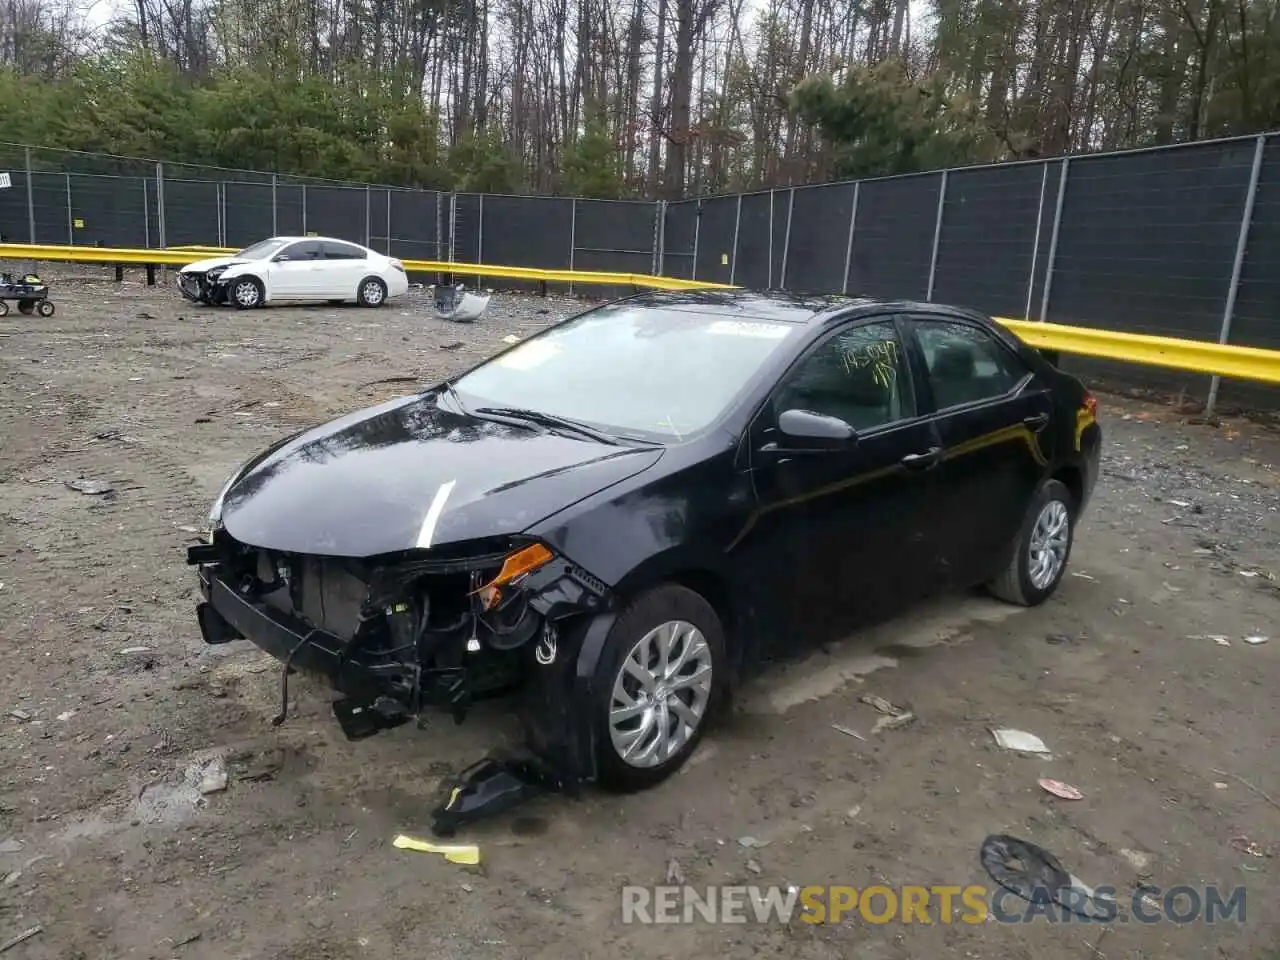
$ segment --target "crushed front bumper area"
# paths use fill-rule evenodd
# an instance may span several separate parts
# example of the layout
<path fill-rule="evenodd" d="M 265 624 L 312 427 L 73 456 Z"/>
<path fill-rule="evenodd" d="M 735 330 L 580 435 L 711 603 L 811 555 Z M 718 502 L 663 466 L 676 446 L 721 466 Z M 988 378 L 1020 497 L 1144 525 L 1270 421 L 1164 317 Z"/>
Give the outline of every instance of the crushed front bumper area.
<path fill-rule="evenodd" d="M 596 778 L 584 675 L 601 647 L 614 603 L 609 587 L 562 557 L 543 549 L 547 560 L 501 584 L 501 598 L 487 592 L 505 569 L 503 553 L 478 551 L 469 557 L 399 563 L 381 567 L 270 553 L 238 544 L 221 531 L 212 543 L 188 548 L 187 563 L 197 567 L 203 599 L 196 611 L 204 642 L 217 645 L 245 638 L 281 662 L 281 710 L 272 722 L 282 724 L 288 715 L 288 678 L 294 671 L 308 675 L 344 695 L 332 707 L 347 737 L 359 739 L 441 710 L 461 722 L 472 702 L 485 696 L 513 692 L 531 752 L 545 772 L 541 779 L 569 792 Z M 519 543 L 505 549 L 520 554 Z"/>
<path fill-rule="evenodd" d="M 192 302 L 213 305 L 222 305 L 228 302 L 228 285 L 220 279 L 220 273 L 209 274 L 192 272 L 184 273 L 179 272 L 176 282 L 179 290 L 183 297 Z"/>

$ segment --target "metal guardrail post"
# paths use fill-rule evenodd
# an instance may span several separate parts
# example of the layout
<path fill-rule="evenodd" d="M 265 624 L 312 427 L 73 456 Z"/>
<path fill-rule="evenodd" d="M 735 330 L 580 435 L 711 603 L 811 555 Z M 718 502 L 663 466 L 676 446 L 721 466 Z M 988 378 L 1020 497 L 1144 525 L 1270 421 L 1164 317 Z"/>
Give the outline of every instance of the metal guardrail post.
<path fill-rule="evenodd" d="M 74 245 L 74 235 L 72 197 L 71 182 L 70 173 L 64 174 L 65 182 L 65 191 L 67 214 L 68 244 Z"/>
<path fill-rule="evenodd" d="M 386 255 L 391 256 L 391 220 L 392 198 L 392 191 L 389 187 L 386 191 Z"/>
<path fill-rule="evenodd" d="M 789 253 L 789 249 L 795 193 L 795 187 L 790 187 L 786 226 L 784 237 L 784 245 L 781 269 L 781 275 L 780 288 L 786 289 L 786 279 Z"/>
<path fill-rule="evenodd" d="M 1226 346 L 1229 341 L 1234 312 L 1254 210 L 1266 144 L 1266 136 L 1260 134 L 1257 138 L 1234 257 L 1232 270 L 1218 342 Z M 1207 417 L 1212 417 L 1215 411 L 1221 380 L 1220 375 L 1213 375 L 1204 411 Z"/>
<path fill-rule="evenodd" d="M 948 171 L 944 169 L 941 174 L 941 178 L 931 253 L 931 257 L 926 295 L 926 300 L 932 302 L 935 284 L 936 272 L 948 182 Z"/>
<path fill-rule="evenodd" d="M 690 279 L 696 280 L 696 274 L 697 268 L 700 237 L 700 225 L 702 214 L 702 210 L 703 202 L 701 197 L 695 200 L 695 225 L 693 243 L 693 253 Z"/>
<path fill-rule="evenodd" d="M 271 179 L 272 215 L 272 236 L 279 235 L 278 220 L 277 186 L 278 180 L 277 175 L 273 173 Z"/>
<path fill-rule="evenodd" d="M 365 185 L 366 203 L 365 228 L 365 245 L 371 247 L 371 187 L 367 184 Z"/>
<path fill-rule="evenodd" d="M 301 221 L 302 227 L 301 232 L 305 237 L 307 234 L 307 186 L 305 182 L 301 184 Z"/>
<path fill-rule="evenodd" d="M 860 191 L 860 181 L 855 181 L 853 195 L 846 251 L 841 289 L 841 294 L 847 294 L 853 244 Z"/>
<path fill-rule="evenodd" d="M 773 290 L 773 248 L 774 226 L 774 202 L 775 192 L 772 188 L 769 192 L 769 216 L 768 239 L 768 250 L 767 289 Z"/>
<path fill-rule="evenodd" d="M 1039 322 L 1046 322 L 1053 278 L 1055 269 L 1058 243 L 1066 189 L 1070 165 L 1070 157 L 1065 157 L 1062 161 L 1054 218 L 1051 235 L 1046 272 L 1040 307 Z"/>
<path fill-rule="evenodd" d="M 1045 162 L 1042 167 L 1042 179 L 1033 244 L 1024 314 L 1024 318 L 1029 320 L 1033 295 L 1037 260 L 1042 229 L 1045 195 L 1049 163 Z"/>
<path fill-rule="evenodd" d="M 736 269 L 736 258 L 739 239 L 742 199 L 742 195 L 740 192 L 737 197 L 732 247 L 730 254 L 730 274 L 728 282 L 732 285 L 735 281 Z"/>
<path fill-rule="evenodd" d="M 158 234 L 158 243 L 161 248 L 167 247 L 166 234 L 166 216 L 163 163 L 157 162 L 156 167 Z M 70 199 L 69 182 L 68 183 L 68 199 Z"/>
<path fill-rule="evenodd" d="M 30 147 L 24 147 L 24 159 L 26 179 L 26 195 L 29 242 L 35 244 L 36 240 L 35 233 L 33 190 L 33 177 Z"/>
<path fill-rule="evenodd" d="M 140 181 L 143 197 L 144 229 L 144 243 L 146 248 L 150 249 L 151 245 L 149 198 L 146 179 L 142 178 Z"/>
<path fill-rule="evenodd" d="M 477 251 L 477 263 L 484 263 L 483 250 L 484 205 L 484 193 L 479 195 L 478 208 L 478 228 Z M 571 237 L 570 264 L 572 270 L 572 248 L 573 242 Z"/>

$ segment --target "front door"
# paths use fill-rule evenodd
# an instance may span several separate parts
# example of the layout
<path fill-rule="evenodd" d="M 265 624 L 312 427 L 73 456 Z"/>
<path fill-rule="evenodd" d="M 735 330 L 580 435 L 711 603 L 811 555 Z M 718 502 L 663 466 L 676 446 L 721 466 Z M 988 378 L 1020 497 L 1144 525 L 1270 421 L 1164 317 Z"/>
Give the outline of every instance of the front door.
<path fill-rule="evenodd" d="M 807 351 L 787 373 L 753 424 L 748 438 L 759 512 L 754 519 L 755 555 L 768 558 L 764 583 L 776 608 L 770 621 L 790 624 L 789 635 L 762 639 L 771 646 L 840 637 L 864 620 L 890 613 L 919 592 L 928 560 L 925 540 L 932 518 L 933 463 L 939 447 L 932 423 L 919 417 L 916 394 L 898 323 L 890 317 L 858 322 L 833 332 Z M 855 439 L 826 446 L 786 435 L 779 426 L 779 415 L 794 408 L 837 418 L 856 429 Z"/>
<path fill-rule="evenodd" d="M 1053 456 L 1048 428 L 1054 407 L 1049 387 L 1038 382 L 1020 358 L 980 325 L 962 318 L 912 317 L 909 325 L 918 345 L 943 447 L 943 457 L 936 470 L 940 499 L 937 505 L 944 522 L 938 527 L 936 542 L 942 585 L 966 587 L 994 575 L 1007 558 L 1008 547 L 1018 533 L 1028 505 Z"/>
<path fill-rule="evenodd" d="M 317 280 L 317 269 L 323 267 L 320 241 L 304 240 L 288 245 L 272 258 L 270 265 L 269 296 L 274 300 L 311 299 Z"/>

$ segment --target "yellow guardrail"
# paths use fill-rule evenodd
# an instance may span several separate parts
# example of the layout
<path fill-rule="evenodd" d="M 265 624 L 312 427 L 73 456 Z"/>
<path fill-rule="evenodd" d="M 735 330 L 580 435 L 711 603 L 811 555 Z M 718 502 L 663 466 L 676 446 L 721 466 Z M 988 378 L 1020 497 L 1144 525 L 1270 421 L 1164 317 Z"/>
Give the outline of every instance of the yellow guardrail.
<path fill-rule="evenodd" d="M 1280 385 L 1280 351 L 1033 321 L 995 317 L 1032 347 L 1076 355 L 1166 368 Z M 401 260 L 408 271 L 564 283 L 633 286 L 670 290 L 701 289 L 735 289 L 732 285 L 643 274 L 568 270 L 416 260 Z M 235 249 L 199 246 L 158 249 L 129 249 L 58 245 L 0 244 L 0 259 L 150 265 L 182 265 L 210 256 L 235 253 Z"/>
<path fill-rule="evenodd" d="M 547 269 L 498 265 L 466 264 L 437 261 L 401 259 L 405 267 L 410 272 L 441 273 L 480 277 L 500 277 L 538 282 L 633 286 L 670 290 L 699 289 L 732 289 L 731 285 L 635 273 Z M 0 259 L 95 263 L 181 266 L 207 257 L 233 254 L 235 249 L 195 246 L 158 249 L 134 249 L 85 246 L 23 244 L 0 244 Z"/>
<path fill-rule="evenodd" d="M 1177 369 L 1191 372 L 1280 384 L 1280 351 L 1192 340 L 998 317 L 998 321 L 1031 346 L 1075 355 Z"/>

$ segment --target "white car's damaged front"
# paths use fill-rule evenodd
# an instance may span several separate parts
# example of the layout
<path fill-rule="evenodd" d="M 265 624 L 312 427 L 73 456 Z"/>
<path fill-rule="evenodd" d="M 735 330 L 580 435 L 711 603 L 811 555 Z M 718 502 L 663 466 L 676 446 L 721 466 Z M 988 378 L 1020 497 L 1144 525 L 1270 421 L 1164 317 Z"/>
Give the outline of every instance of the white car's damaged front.
<path fill-rule="evenodd" d="M 240 250 L 231 255 L 204 259 L 186 265 L 179 271 L 177 282 L 181 294 L 189 301 L 214 305 L 227 304 L 230 280 L 247 265 L 270 258 L 289 242 L 289 238 L 270 238 Z"/>

